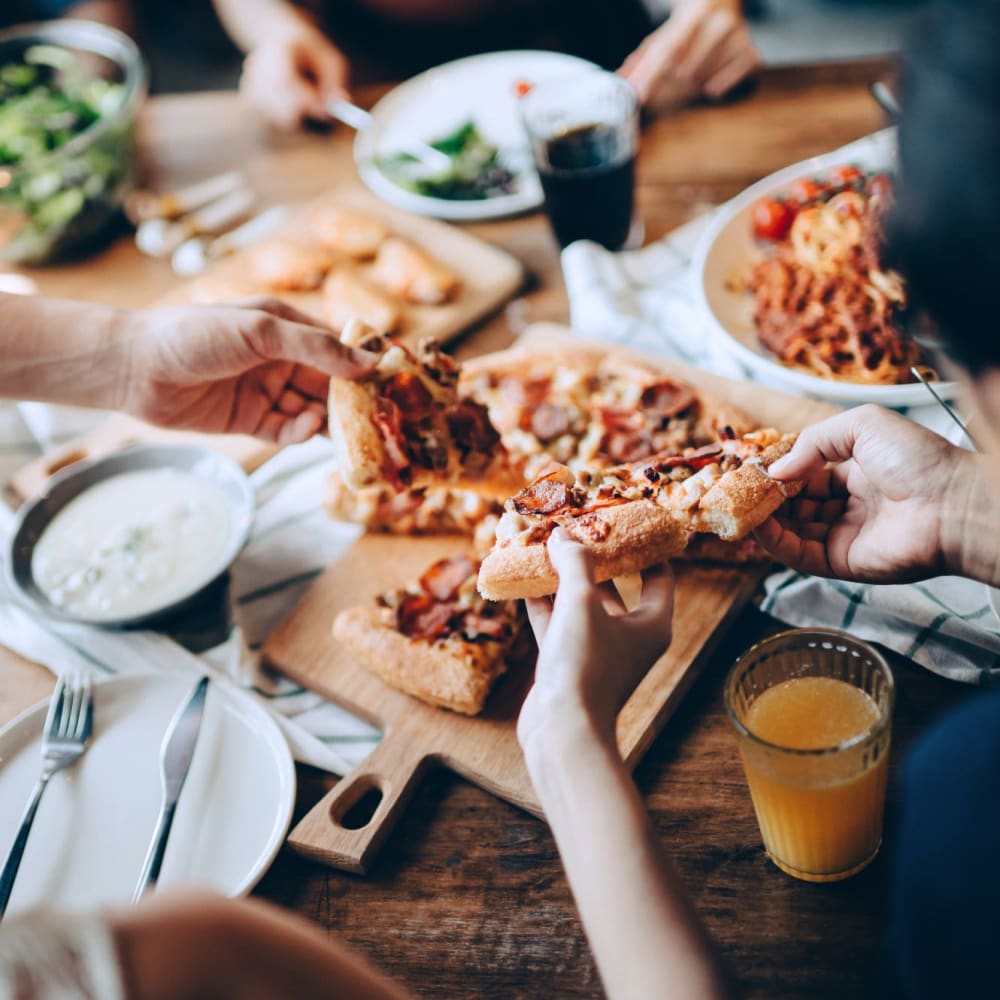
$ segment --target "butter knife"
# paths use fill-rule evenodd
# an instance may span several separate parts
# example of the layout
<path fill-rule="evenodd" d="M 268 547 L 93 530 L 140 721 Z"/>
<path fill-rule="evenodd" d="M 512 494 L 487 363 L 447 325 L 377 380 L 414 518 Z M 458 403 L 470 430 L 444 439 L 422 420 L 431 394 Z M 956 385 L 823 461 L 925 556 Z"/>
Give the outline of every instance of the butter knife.
<path fill-rule="evenodd" d="M 209 679 L 206 675 L 201 678 L 190 697 L 178 710 L 167 729 L 161 749 L 161 773 L 163 797 L 156 827 L 132 901 L 137 903 L 148 887 L 157 883 L 178 801 L 192 761 L 203 717 Z"/>

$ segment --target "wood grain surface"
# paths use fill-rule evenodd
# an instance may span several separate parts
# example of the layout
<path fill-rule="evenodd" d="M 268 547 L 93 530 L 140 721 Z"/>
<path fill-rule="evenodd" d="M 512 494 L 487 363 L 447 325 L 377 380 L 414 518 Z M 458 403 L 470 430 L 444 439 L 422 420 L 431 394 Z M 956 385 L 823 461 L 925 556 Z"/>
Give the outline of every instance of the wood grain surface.
<path fill-rule="evenodd" d="M 419 997 L 453 1000 L 596 1000 L 603 995 L 547 824 L 441 768 L 432 768 L 365 879 L 333 869 L 284 850 L 254 894 L 290 908 L 357 949 Z M 764 856 L 722 699 L 723 680 L 731 662 L 753 642 L 784 627 L 749 605 L 744 608 L 634 774 L 656 828 L 745 997 L 765 1000 L 884 997 L 880 976 L 900 766 L 912 741 L 951 706 L 975 693 L 892 656 L 897 688 L 887 830 L 882 853 L 865 873 L 838 885 L 808 885 L 781 874 Z M 890 69 L 886 60 L 764 71 L 754 92 L 739 101 L 691 107 L 645 126 L 638 164 L 638 208 L 650 240 L 713 206 L 777 168 L 842 145 L 885 124 L 867 86 Z M 166 188 L 236 166 L 244 168 L 264 201 L 305 200 L 354 175 L 347 129 L 323 136 L 271 136 L 246 113 L 233 93 L 153 99 L 143 113 L 141 135 L 148 176 Z M 568 313 L 556 247 L 543 216 L 532 216 L 462 227 L 515 255 L 529 271 L 529 284 L 515 309 L 484 324 L 458 346 L 462 356 L 507 346 L 525 320 L 565 320 Z M 31 273 L 44 293 L 142 307 L 171 289 L 176 280 L 164 262 L 142 257 L 126 239 L 84 263 Z M 0 650 L 0 712 L 30 700 L 50 682 L 40 669 Z M 331 776 L 299 767 L 298 821 L 338 782 Z M 361 91 L 361 103 L 370 104 L 382 91 Z"/>

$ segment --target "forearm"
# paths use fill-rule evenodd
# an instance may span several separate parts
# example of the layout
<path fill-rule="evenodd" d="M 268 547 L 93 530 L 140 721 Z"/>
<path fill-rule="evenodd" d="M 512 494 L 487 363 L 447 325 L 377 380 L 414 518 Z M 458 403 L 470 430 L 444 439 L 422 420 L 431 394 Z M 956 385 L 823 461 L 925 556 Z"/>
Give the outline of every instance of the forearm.
<path fill-rule="evenodd" d="M 525 749 L 528 768 L 556 840 L 576 902 L 607 993 L 611 1000 L 642 1000 L 653 996 L 687 998 L 726 996 L 725 979 L 709 939 L 692 908 L 677 875 L 660 846 L 651 823 L 628 772 L 608 740 L 598 739 L 583 719 L 556 725 L 534 736 Z"/>
<path fill-rule="evenodd" d="M 0 294 L 0 397 L 110 408 L 119 408 L 126 373 L 129 335 L 124 312 L 108 306 L 64 300 Z"/>
<path fill-rule="evenodd" d="M 216 11 L 225 29 L 233 40 L 243 51 L 248 52 L 257 47 L 262 41 L 272 39 L 282 34 L 295 31 L 304 24 L 313 25 L 312 17 L 304 10 L 284 0 L 213 0 Z"/>
<path fill-rule="evenodd" d="M 948 492 L 942 505 L 941 524 L 941 546 L 947 572 L 982 581 L 993 586 L 1000 586 L 1000 513 L 992 483 L 989 466 L 994 457 L 969 453 L 962 461 L 963 468 L 950 477 Z"/>

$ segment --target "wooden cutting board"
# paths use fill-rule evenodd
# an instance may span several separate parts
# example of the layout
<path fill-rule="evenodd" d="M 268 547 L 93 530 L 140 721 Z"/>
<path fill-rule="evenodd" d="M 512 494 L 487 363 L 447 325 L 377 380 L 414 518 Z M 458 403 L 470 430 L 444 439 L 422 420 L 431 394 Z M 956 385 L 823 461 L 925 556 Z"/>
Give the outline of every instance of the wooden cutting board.
<path fill-rule="evenodd" d="M 444 765 L 487 790 L 535 814 L 541 813 L 515 737 L 516 712 L 531 681 L 531 662 L 514 663 L 491 696 L 483 716 L 470 719 L 426 705 L 384 684 L 333 642 L 330 629 L 333 618 L 341 608 L 371 601 L 376 594 L 414 579 L 431 561 L 467 548 L 464 540 L 365 536 L 315 582 L 295 611 L 271 636 L 263 651 L 268 662 L 284 674 L 366 719 L 384 732 L 382 741 L 372 755 L 347 776 L 293 829 L 288 842 L 295 850 L 333 866 L 364 873 L 429 765 Z M 625 761 L 634 766 L 663 726 L 730 623 L 752 595 L 768 568 L 760 566 L 738 568 L 678 563 L 674 642 L 629 700 L 618 719 L 618 743 Z M 827 404 L 784 395 L 751 383 L 732 382 L 675 364 L 652 362 L 742 407 L 763 424 L 794 430 L 836 411 Z M 582 343 L 564 328 L 540 323 L 525 334 L 529 340 L 573 346 Z M 370 802 L 381 796 L 368 821 L 355 821 L 349 812 L 364 798 Z"/>
<path fill-rule="evenodd" d="M 404 236 L 439 259 L 461 277 L 461 286 L 451 301 L 439 306 L 404 305 L 400 338 L 412 343 L 427 335 L 445 343 L 498 309 L 520 289 L 524 275 L 522 266 L 514 257 L 456 227 L 411 214 L 384 203 L 360 187 L 344 185 L 295 210 L 278 232 L 292 237 L 302 231 L 311 211 L 328 202 L 356 209 L 381 219 L 394 234 Z M 126 416 L 114 416 L 94 431 L 69 442 L 18 470 L 6 484 L 6 499 L 13 507 L 42 491 L 51 475 L 82 459 L 95 458 L 129 444 L 192 440 L 230 455 L 251 471 L 272 456 L 277 448 L 250 437 L 206 436 L 162 430 Z M 226 299 L 267 292 L 246 286 L 246 249 L 213 265 L 199 277 L 183 282 L 156 303 L 160 305 L 203 302 L 220 297 Z M 320 293 L 281 293 L 279 297 L 305 312 L 319 315 Z M 371 265 L 362 263 L 357 269 L 363 274 Z"/>

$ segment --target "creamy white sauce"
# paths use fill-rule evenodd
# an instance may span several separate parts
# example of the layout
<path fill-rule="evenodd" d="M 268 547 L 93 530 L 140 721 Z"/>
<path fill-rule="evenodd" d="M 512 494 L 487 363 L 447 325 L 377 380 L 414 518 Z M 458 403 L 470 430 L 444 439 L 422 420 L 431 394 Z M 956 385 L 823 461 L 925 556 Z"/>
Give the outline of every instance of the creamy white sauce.
<path fill-rule="evenodd" d="M 68 613 L 93 620 L 112 620 L 145 614 L 166 606 L 194 592 L 220 570 L 230 540 L 232 521 L 228 496 L 218 484 L 178 469 L 154 469 L 122 474 L 97 483 L 74 499 L 54 517 L 35 545 L 31 569 L 36 584 L 51 602 Z"/>

